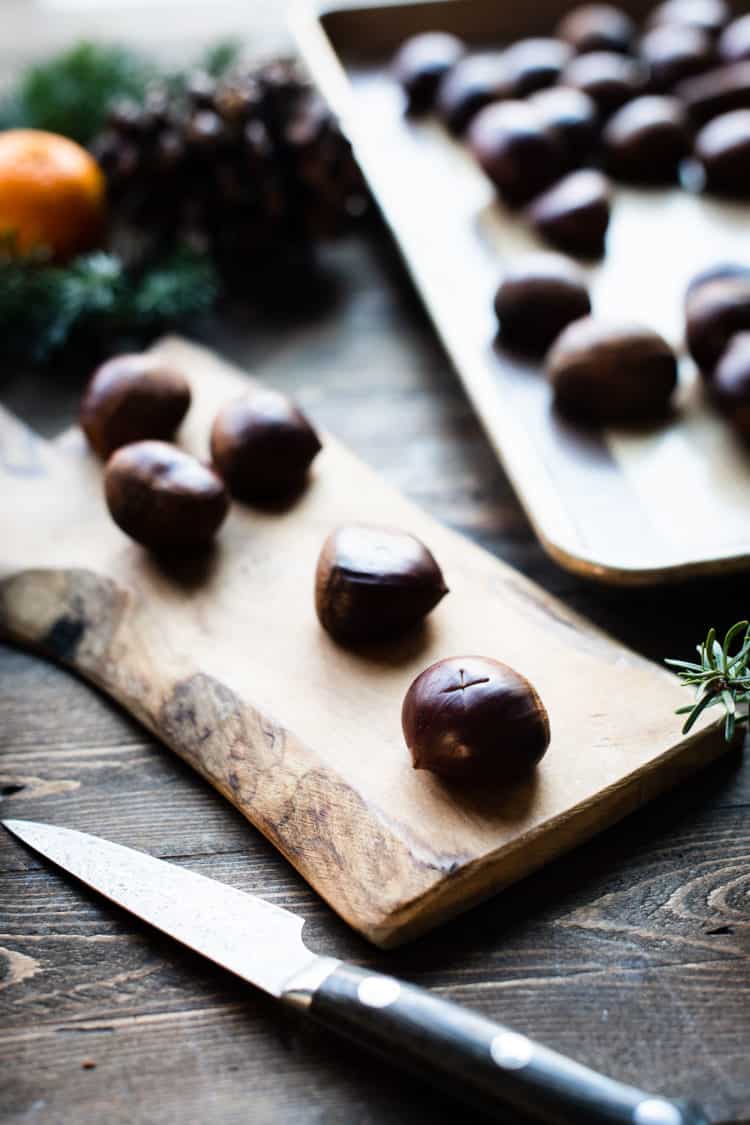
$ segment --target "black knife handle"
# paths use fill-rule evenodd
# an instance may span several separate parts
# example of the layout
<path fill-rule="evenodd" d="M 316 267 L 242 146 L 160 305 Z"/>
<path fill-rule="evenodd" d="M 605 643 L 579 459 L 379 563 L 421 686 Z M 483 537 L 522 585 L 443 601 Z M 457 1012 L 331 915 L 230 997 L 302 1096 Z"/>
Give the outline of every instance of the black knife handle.
<path fill-rule="evenodd" d="M 308 1012 L 330 1028 L 343 1033 L 434 1080 L 440 1080 L 456 1096 L 478 1103 L 485 1109 L 513 1108 L 541 1121 L 570 1125 L 710 1125 L 700 1106 L 652 1096 L 608 1078 L 456 1004 L 441 999 L 417 987 L 345 964 L 339 964 L 307 995 Z"/>

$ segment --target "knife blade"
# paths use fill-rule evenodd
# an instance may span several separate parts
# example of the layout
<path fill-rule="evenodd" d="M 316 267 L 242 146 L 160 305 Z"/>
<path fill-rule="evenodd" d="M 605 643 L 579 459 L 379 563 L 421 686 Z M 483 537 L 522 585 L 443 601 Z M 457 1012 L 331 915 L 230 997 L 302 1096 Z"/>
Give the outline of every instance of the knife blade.
<path fill-rule="evenodd" d="M 361 969 L 310 951 L 301 938 L 304 919 L 262 899 L 147 854 L 74 830 L 24 820 L 5 820 L 0 823 L 21 841 L 119 906 L 245 980 L 380 1053 L 445 1086 L 450 1093 L 496 1113 L 501 1107 L 512 1108 L 554 1125 L 709 1125 L 707 1116 L 698 1104 L 653 1096 L 599 1074 L 480 1015 L 385 974 Z"/>

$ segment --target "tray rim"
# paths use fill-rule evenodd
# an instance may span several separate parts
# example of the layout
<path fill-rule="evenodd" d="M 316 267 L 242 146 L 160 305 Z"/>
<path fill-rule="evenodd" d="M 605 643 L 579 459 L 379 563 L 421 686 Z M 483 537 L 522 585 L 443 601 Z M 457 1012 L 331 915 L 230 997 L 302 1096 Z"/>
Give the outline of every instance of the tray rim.
<path fill-rule="evenodd" d="M 609 563 L 584 552 L 572 551 L 543 530 L 531 504 L 504 454 L 502 440 L 492 426 L 473 383 L 462 376 L 462 361 L 429 295 L 424 289 L 402 244 L 402 239 L 369 174 L 367 157 L 362 155 L 366 147 L 359 136 L 350 82 L 345 69 L 324 25 L 324 20 L 340 13 L 352 14 L 400 8 L 417 9 L 442 3 L 455 8 L 456 0 L 338 0 L 295 0 L 289 11 L 289 24 L 300 51 L 315 81 L 339 118 L 356 154 L 385 224 L 393 238 L 403 263 L 490 444 L 510 481 L 515 495 L 545 552 L 564 570 L 602 586 L 640 587 L 679 582 L 694 578 L 731 574 L 750 569 L 750 552 L 695 558 L 679 563 L 632 567 Z"/>

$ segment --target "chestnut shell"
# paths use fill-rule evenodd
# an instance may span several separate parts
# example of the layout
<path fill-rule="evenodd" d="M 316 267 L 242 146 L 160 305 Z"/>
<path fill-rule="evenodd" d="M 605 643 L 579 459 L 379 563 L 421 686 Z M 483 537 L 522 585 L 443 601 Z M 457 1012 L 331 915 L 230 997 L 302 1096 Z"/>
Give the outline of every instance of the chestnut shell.
<path fill-rule="evenodd" d="M 719 116 L 704 125 L 696 137 L 694 151 L 704 170 L 706 189 L 720 194 L 744 198 L 750 197 L 750 109 L 740 109 Z"/>
<path fill-rule="evenodd" d="M 635 25 L 630 17 L 619 8 L 606 4 L 593 3 L 580 5 L 570 10 L 559 22 L 556 29 L 556 35 L 571 46 L 578 54 L 598 51 L 609 51 L 626 54 L 630 51 L 636 32 Z"/>
<path fill-rule="evenodd" d="M 182 373 L 165 364 L 157 355 L 136 353 L 116 356 L 99 366 L 93 374 L 81 400 L 79 421 L 90 445 L 101 458 L 106 459 L 115 449 L 132 442 L 150 439 L 165 440 L 172 438 L 188 410 L 191 399 L 190 387 Z"/>
<path fill-rule="evenodd" d="M 213 470 L 177 447 L 160 441 L 143 441 L 124 446 L 111 456 L 105 468 L 104 478 L 105 498 L 113 519 L 124 532 L 137 542 L 155 551 L 171 551 L 205 546 L 212 538 L 227 514 L 229 499 L 222 480 Z"/>
<path fill-rule="evenodd" d="M 732 338 L 716 366 L 711 384 L 711 395 L 716 406 L 737 432 L 745 438 L 750 437 L 750 332 L 741 332 Z"/>
<path fill-rule="evenodd" d="M 283 499 L 294 495 L 303 485 L 311 463 L 322 447 L 318 435 L 300 409 L 283 394 L 268 388 L 258 388 L 229 402 L 218 412 L 212 427 L 210 443 L 213 463 L 235 498 L 250 502 Z"/>
<path fill-rule="evenodd" d="M 426 769 L 450 780 L 465 782 L 476 781 L 500 782 L 514 779 L 535 766 L 546 752 L 551 737 L 548 714 L 537 692 L 526 678 L 509 666 L 496 660 L 477 656 L 464 656 L 441 660 L 427 668 L 410 685 L 402 705 L 402 730 L 416 769 Z"/>
<path fill-rule="evenodd" d="M 325 541 L 319 556 L 315 579 L 315 602 L 318 618 L 325 629 L 337 639 L 349 642 L 381 640 L 397 637 L 417 625 L 448 592 L 441 570 L 432 554 L 418 538 L 402 530 L 359 524 L 349 524 L 334 530 Z"/>
<path fill-rule="evenodd" d="M 558 408 L 566 414 L 587 423 L 648 422 L 664 416 L 677 381 L 677 362 L 673 350 L 661 336 L 649 328 L 627 324 L 612 324 L 589 317 L 575 322 L 562 331 L 547 357 L 547 372 Z"/>
<path fill-rule="evenodd" d="M 495 296 L 494 306 L 500 325 L 500 341 L 509 347 L 533 354 L 543 354 L 566 325 L 591 313 L 591 303 L 584 274 L 564 256 L 549 253 L 530 255 L 519 259 L 508 269 L 501 280 Z"/>
<path fill-rule="evenodd" d="M 407 108 L 410 113 L 418 114 L 427 112 L 432 106 L 441 80 L 465 53 L 465 46 L 459 38 L 449 33 L 436 31 L 418 34 L 405 40 L 393 59 L 393 74 L 404 90 L 407 101 Z"/>
<path fill-rule="evenodd" d="M 750 277 L 739 274 L 717 276 L 712 280 L 695 279 L 686 299 L 686 341 L 689 352 L 704 376 L 709 378 L 732 336 L 739 332 L 750 331 Z"/>
<path fill-rule="evenodd" d="M 485 107 L 474 119 L 468 131 L 468 140 L 471 151 L 502 197 L 511 205 L 521 204 L 532 198 L 555 180 L 565 168 L 565 156 L 562 144 L 556 133 L 546 125 L 542 116 L 531 103 L 509 100 Z"/>
<path fill-rule="evenodd" d="M 603 252 L 611 211 L 611 188 L 609 180 L 598 171 L 583 169 L 569 174 L 532 201 L 526 213 L 530 222 L 545 241 L 568 253 L 583 257 L 599 257 Z"/>
<path fill-rule="evenodd" d="M 608 170 L 615 176 L 627 181 L 652 184 L 673 182 L 677 180 L 681 161 L 690 150 L 690 137 L 686 115 L 681 103 L 675 98 L 653 95 L 638 97 L 626 104 L 611 117 L 603 133 Z"/>

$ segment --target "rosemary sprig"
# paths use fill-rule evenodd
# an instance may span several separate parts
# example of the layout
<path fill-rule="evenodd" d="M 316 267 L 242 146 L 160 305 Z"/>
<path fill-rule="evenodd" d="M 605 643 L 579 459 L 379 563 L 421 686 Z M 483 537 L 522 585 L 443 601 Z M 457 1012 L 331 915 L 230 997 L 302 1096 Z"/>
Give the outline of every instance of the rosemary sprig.
<path fill-rule="evenodd" d="M 702 644 L 697 646 L 700 664 L 671 659 L 664 662 L 677 669 L 681 683 L 695 689 L 695 703 L 678 709 L 676 714 L 687 714 L 682 733 L 687 733 L 702 713 L 710 707 L 723 706 L 725 713 L 724 734 L 727 741 L 732 741 L 737 727 L 748 722 L 747 706 L 750 700 L 750 622 L 741 620 L 729 629 L 722 644 L 718 641 L 715 629 L 711 628 Z M 732 654 L 731 647 L 743 633 L 738 651 Z"/>

